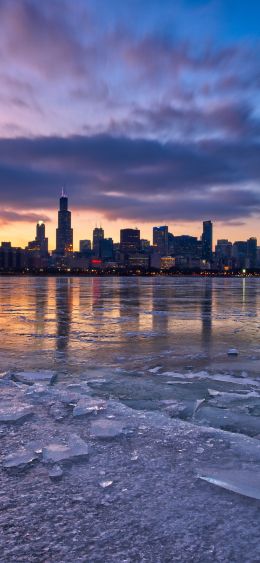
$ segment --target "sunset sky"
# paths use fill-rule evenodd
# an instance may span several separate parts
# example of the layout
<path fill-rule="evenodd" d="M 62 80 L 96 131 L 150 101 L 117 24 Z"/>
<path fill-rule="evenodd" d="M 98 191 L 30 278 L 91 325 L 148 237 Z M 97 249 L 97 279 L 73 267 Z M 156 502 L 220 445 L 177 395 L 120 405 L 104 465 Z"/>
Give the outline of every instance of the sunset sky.
<path fill-rule="evenodd" d="M 74 231 L 74 248 L 78 249 L 78 238 L 91 238 L 92 229 L 102 224 L 106 235 L 118 240 L 120 227 L 139 227 L 143 238 L 151 238 L 152 225 L 168 224 L 174 234 L 201 235 L 201 221 L 211 219 L 215 222 L 214 238 L 229 238 L 233 241 L 255 236 L 260 240 L 260 25 L 260 0 L 0 0 L 0 198 L 0 239 L 23 245 L 34 237 L 36 220 L 45 219 L 51 249 L 55 246 L 58 199 L 63 185 L 68 193 Z"/>

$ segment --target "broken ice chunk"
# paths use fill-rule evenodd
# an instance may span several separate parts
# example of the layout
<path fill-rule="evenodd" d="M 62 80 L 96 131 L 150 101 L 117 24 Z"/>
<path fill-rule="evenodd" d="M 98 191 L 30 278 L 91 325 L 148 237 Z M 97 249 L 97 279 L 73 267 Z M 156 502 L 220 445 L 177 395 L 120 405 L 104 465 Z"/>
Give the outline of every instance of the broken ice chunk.
<path fill-rule="evenodd" d="M 260 428 L 260 422 L 259 418 L 242 413 L 237 413 L 227 409 L 202 405 L 198 411 L 194 414 L 194 419 L 198 424 L 211 426 L 215 428 L 219 428 L 233 432 L 246 434 L 250 436 L 258 435 Z"/>
<path fill-rule="evenodd" d="M 67 385 L 66 388 L 68 391 L 73 392 L 79 393 L 84 395 L 89 393 L 91 391 L 87 383 L 83 382 L 79 383 L 75 383 Z"/>
<path fill-rule="evenodd" d="M 79 401 L 73 410 L 73 415 L 74 417 L 87 415 L 93 413 L 93 412 L 97 413 L 98 411 L 105 410 L 107 405 L 106 401 L 101 399 L 87 398 L 87 397 L 79 400 Z"/>
<path fill-rule="evenodd" d="M 227 353 L 229 356 L 237 356 L 238 354 L 238 350 L 235 348 L 230 348 Z"/>
<path fill-rule="evenodd" d="M 45 383 L 51 385 L 54 381 L 57 375 L 53 372 L 48 370 L 43 370 L 41 371 L 21 372 L 17 372 L 12 374 L 12 378 L 15 381 L 29 385 L 33 385 L 35 383 Z"/>
<path fill-rule="evenodd" d="M 235 470 L 221 470 L 211 471 L 205 474 L 198 474 L 198 478 L 228 490 L 251 498 L 260 500 L 260 472 L 255 472 L 247 470 Z"/>
<path fill-rule="evenodd" d="M 22 423 L 28 418 L 34 414 L 33 410 L 29 405 L 21 403 L 17 403 L 13 404 L 2 404 L 0 407 L 0 423 Z"/>
<path fill-rule="evenodd" d="M 92 422 L 91 427 L 91 436 L 97 438 L 105 439 L 114 438 L 120 436 L 123 432 L 124 427 L 123 427 L 122 423 L 117 421 L 104 419 L 103 419 Z"/>
<path fill-rule="evenodd" d="M 61 467 L 57 464 L 55 464 L 49 471 L 49 475 L 50 479 L 54 481 L 60 481 L 63 475 L 63 471 Z"/>
<path fill-rule="evenodd" d="M 25 449 L 18 451 L 5 457 L 3 463 L 3 467 L 6 469 L 24 469 L 29 465 L 35 461 L 38 457 L 34 451 L 30 450 Z"/>
<path fill-rule="evenodd" d="M 85 459 L 89 454 L 89 449 L 87 443 L 82 440 L 79 436 L 74 435 L 69 438 L 69 444 L 67 445 L 60 443 L 52 443 L 47 446 L 43 448 L 43 463 L 54 463 L 70 461 L 76 461 L 81 459 Z"/>

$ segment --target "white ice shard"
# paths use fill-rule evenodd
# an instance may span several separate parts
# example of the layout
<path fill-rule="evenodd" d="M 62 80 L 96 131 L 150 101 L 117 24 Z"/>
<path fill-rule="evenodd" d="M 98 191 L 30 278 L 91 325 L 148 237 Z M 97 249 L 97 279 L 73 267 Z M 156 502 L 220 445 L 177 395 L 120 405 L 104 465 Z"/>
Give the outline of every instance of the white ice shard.
<path fill-rule="evenodd" d="M 16 372 L 12 374 L 12 377 L 15 381 L 29 385 L 32 385 L 36 383 L 44 383 L 49 384 L 51 385 L 54 381 L 56 377 L 56 373 L 48 370 L 41 370 L 43 371 Z"/>
<path fill-rule="evenodd" d="M 113 481 L 111 480 L 105 480 L 107 481 L 103 481 L 99 482 L 99 485 L 104 489 L 110 487 L 113 483 Z"/>
<path fill-rule="evenodd" d="M 204 472 L 198 474 L 198 478 L 228 490 L 251 498 L 260 500 L 260 472 L 258 472 L 242 469 L 235 470 L 233 469 L 228 470 L 222 469 L 224 470 L 215 470 L 204 473 Z"/>
<path fill-rule="evenodd" d="M 119 436 L 123 433 L 124 427 L 120 421 L 104 419 L 102 419 L 92 422 L 91 427 L 91 436 L 96 438 L 107 439 L 114 438 Z"/>
<path fill-rule="evenodd" d="M 157 366 L 148 370 L 149 372 L 155 374 L 161 369 L 162 369 L 162 366 Z"/>
<path fill-rule="evenodd" d="M 4 403 L 0 405 L 0 423 L 20 423 L 24 422 L 27 418 L 31 417 L 34 413 L 33 409 L 27 404 L 14 402 L 13 404 L 9 403 Z"/>
<path fill-rule="evenodd" d="M 50 444 L 43 448 L 43 463 L 54 463 L 70 461 L 75 461 L 87 458 L 89 454 L 88 444 L 84 441 L 77 435 L 73 435 L 69 437 L 68 445 L 62 443 L 56 442 Z"/>
<path fill-rule="evenodd" d="M 237 356 L 239 352 L 238 351 L 236 348 L 230 348 L 227 353 L 229 356 Z"/>
<path fill-rule="evenodd" d="M 95 398 L 86 397 L 79 400 L 79 401 L 73 410 L 73 416 L 75 417 L 87 415 L 93 413 L 97 413 L 98 411 L 105 410 L 107 405 L 106 401 L 101 399 Z"/>

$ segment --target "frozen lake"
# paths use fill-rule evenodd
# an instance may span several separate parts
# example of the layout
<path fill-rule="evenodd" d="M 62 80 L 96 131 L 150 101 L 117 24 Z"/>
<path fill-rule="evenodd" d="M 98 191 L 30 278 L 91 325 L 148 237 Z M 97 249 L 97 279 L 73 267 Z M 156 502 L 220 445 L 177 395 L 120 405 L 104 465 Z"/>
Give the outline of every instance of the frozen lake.
<path fill-rule="evenodd" d="M 1 375 L 0 380 L 0 526 L 3 532 L 0 542 L 1 562 L 98 563 L 163 563 L 174 561 L 184 563 L 251 563 L 259 561 L 260 439 L 260 358 L 258 306 L 259 300 L 259 280 L 249 279 L 144 278 L 0 278 Z"/>
<path fill-rule="evenodd" d="M 260 357 L 260 319 L 258 315 L 260 299 L 260 283 L 258 279 L 246 278 L 242 279 L 160 278 L 74 278 L 2 277 L 0 283 L 1 371 L 52 370 L 58 375 L 58 381 L 68 383 L 84 380 L 89 382 L 96 394 L 104 398 L 118 399 L 128 406 L 148 410 L 163 410 L 173 417 L 234 431 L 253 436 L 260 433 L 259 417 Z M 229 349 L 236 349 L 239 355 L 228 355 Z"/>

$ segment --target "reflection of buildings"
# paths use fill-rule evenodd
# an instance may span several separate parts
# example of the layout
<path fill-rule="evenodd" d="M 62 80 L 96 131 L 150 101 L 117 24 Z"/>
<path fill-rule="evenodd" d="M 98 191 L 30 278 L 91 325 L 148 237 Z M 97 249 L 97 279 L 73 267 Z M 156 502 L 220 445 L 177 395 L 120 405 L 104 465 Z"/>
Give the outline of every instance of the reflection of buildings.
<path fill-rule="evenodd" d="M 35 283 L 34 287 L 35 293 L 35 318 L 36 326 L 35 326 L 37 334 L 43 334 L 45 331 L 45 322 L 46 314 L 48 309 L 49 287 L 49 279 L 42 277 L 39 285 L 38 280 L 35 279 Z"/>
<path fill-rule="evenodd" d="M 92 308 L 93 312 L 96 310 L 103 312 L 103 289 L 104 281 L 102 278 L 94 277 L 91 281 L 91 288 Z"/>
<path fill-rule="evenodd" d="M 70 332 L 71 319 L 73 300 L 73 281 L 69 278 L 56 278 L 56 327 L 57 345 L 56 347 L 58 351 L 65 351 L 68 347 Z"/>
<path fill-rule="evenodd" d="M 212 304 L 213 286 L 214 280 L 210 278 L 205 280 L 204 291 L 201 296 L 201 318 L 202 328 L 201 332 L 202 336 L 202 344 L 206 349 L 210 348 L 212 337 Z"/>
<path fill-rule="evenodd" d="M 172 301 L 171 298 L 172 298 L 173 288 L 166 283 L 162 279 L 159 284 L 154 282 L 152 285 L 152 327 L 153 331 L 161 333 L 165 340 L 165 344 L 168 344 L 169 336 L 169 314 L 171 313 L 170 309 Z"/>

